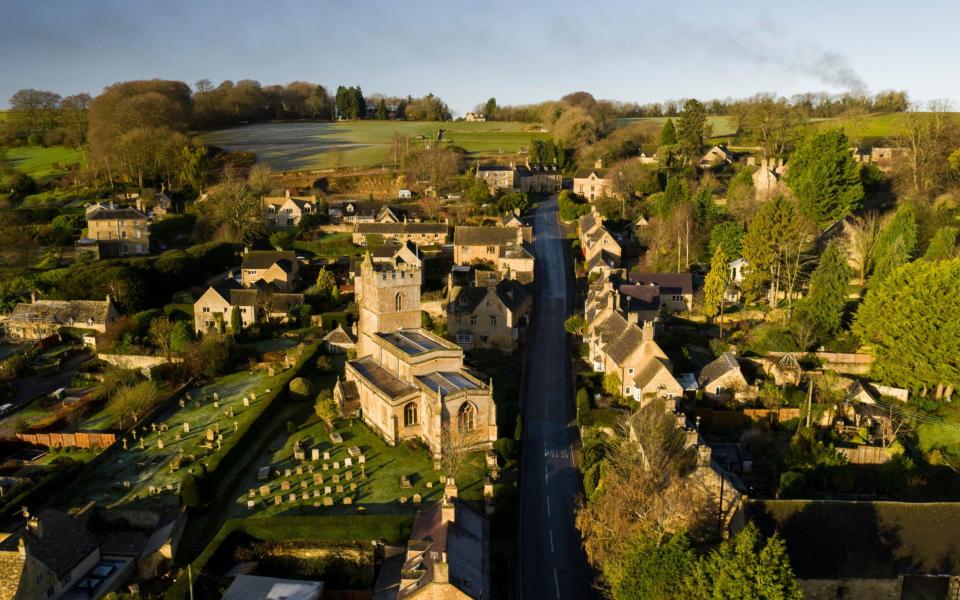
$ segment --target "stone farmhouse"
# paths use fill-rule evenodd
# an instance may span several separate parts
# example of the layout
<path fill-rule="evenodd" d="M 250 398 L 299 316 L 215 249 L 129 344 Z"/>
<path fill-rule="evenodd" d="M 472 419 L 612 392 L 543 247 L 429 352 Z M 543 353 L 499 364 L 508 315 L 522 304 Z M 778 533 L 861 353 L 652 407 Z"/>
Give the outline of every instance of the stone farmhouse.
<path fill-rule="evenodd" d="M 703 367 L 698 377 L 698 384 L 707 397 L 716 398 L 733 397 L 749 388 L 749 383 L 743 373 L 735 355 L 730 352 L 726 352 Z"/>
<path fill-rule="evenodd" d="M 597 160 L 593 168 L 580 168 L 575 172 L 573 180 L 573 192 L 590 201 L 594 201 L 602 196 L 613 196 L 613 183 L 610 171 L 602 167 L 602 160 Z"/>
<path fill-rule="evenodd" d="M 484 180 L 488 187 L 491 194 L 494 194 L 501 190 L 517 189 L 517 177 L 518 173 L 514 164 L 506 165 L 482 165 L 478 164 L 476 170 L 476 177 Z"/>
<path fill-rule="evenodd" d="M 534 256 L 523 246 L 523 229 L 514 227 L 457 226 L 454 232 L 454 264 L 468 265 L 480 262 L 492 265 L 494 269 L 503 273 L 506 278 L 515 279 L 523 283 L 532 282 L 534 277 Z"/>
<path fill-rule="evenodd" d="M 467 276 L 465 281 L 455 281 L 453 274 L 449 276 L 446 311 L 448 333 L 456 339 L 457 344 L 466 349 L 475 348 L 493 349 L 506 353 L 515 351 L 529 320 L 533 305 L 533 296 L 525 286 L 514 280 L 500 280 L 497 273 L 474 272 L 473 277 Z M 494 275 L 487 278 L 482 275 Z"/>
<path fill-rule="evenodd" d="M 464 349 L 421 328 L 420 296 L 422 273 L 418 266 L 399 263 L 373 263 L 368 253 L 364 258 L 355 286 L 359 315 L 356 359 L 345 363 L 345 380 L 338 381 L 334 389 L 334 397 L 345 413 L 357 408 L 363 420 L 390 444 L 413 438 L 421 439 L 435 456 L 441 456 L 445 445 L 468 446 L 487 446 L 497 439 L 496 412 L 492 396 L 492 382 L 488 385 L 479 374 L 464 367 Z"/>
<path fill-rule="evenodd" d="M 282 197 L 263 197 L 264 220 L 268 227 L 278 228 L 298 227 L 304 216 L 316 214 L 318 207 L 316 196 L 292 196 L 288 189 Z"/>
<path fill-rule="evenodd" d="M 136 255 L 145 255 L 150 253 L 150 241 L 147 215 L 132 207 L 115 208 L 112 203 L 108 205 L 96 204 L 86 208 L 87 236 L 78 242 L 78 250 L 88 250 L 95 253 L 100 258 L 122 257 Z"/>
<path fill-rule="evenodd" d="M 331 203 L 328 208 L 328 216 L 331 223 L 360 223 L 364 222 L 369 223 L 377 221 L 377 217 L 382 207 L 380 203 L 369 201 L 345 201 L 337 203 Z"/>
<path fill-rule="evenodd" d="M 16 305 L 10 315 L 2 319 L 3 327 L 10 338 L 22 340 L 40 340 L 56 333 L 62 328 L 71 328 L 84 329 L 104 333 L 119 315 L 109 295 L 103 301 L 81 300 L 66 301 L 56 300 L 39 300 L 33 295 L 30 303 L 20 303 Z"/>
<path fill-rule="evenodd" d="M 412 242 L 419 245 L 441 245 L 447 242 L 449 227 L 446 223 L 380 222 L 372 223 L 358 223 L 354 225 L 352 241 L 355 245 L 364 246 L 369 245 L 371 236 L 376 236 L 383 240 L 400 245 L 407 242 Z"/>
<path fill-rule="evenodd" d="M 470 122 L 485 122 L 486 120 L 485 114 L 482 112 L 477 112 L 471 111 L 466 113 L 465 117 L 465 121 Z"/>
<path fill-rule="evenodd" d="M 890 173 L 895 169 L 898 163 L 905 159 L 908 155 L 908 150 L 903 148 L 889 147 L 871 147 L 868 152 L 857 149 L 853 150 L 854 159 L 858 162 L 876 165 L 883 173 Z"/>
<path fill-rule="evenodd" d="M 266 321 L 285 321 L 293 307 L 304 302 L 303 294 L 274 291 L 272 284 L 265 284 L 260 280 L 250 287 L 245 287 L 232 278 L 228 278 L 209 287 L 194 304 L 195 332 L 200 335 L 213 331 L 224 333 L 229 329 L 234 308 L 238 310 L 242 328 L 246 328 L 256 323 Z"/>
<path fill-rule="evenodd" d="M 731 164 L 737 160 L 737 156 L 721 143 L 720 145 L 715 145 L 706 152 L 701 158 L 698 165 L 702 169 L 711 169 L 726 164 Z"/>
<path fill-rule="evenodd" d="M 284 292 L 291 291 L 299 273 L 299 262 L 294 251 L 252 251 L 245 249 L 241 266 L 241 282 L 245 288 L 253 287 L 257 282 L 270 283 L 278 290 Z"/>
<path fill-rule="evenodd" d="M 414 204 L 396 205 L 398 204 L 388 204 L 382 206 L 375 217 L 376 222 L 381 223 L 421 223 L 420 208 Z"/>
<path fill-rule="evenodd" d="M 457 498 L 457 489 L 453 479 L 448 479 L 444 487 L 444 496 L 442 500 L 420 511 L 415 518 L 411 530 L 411 535 L 406 547 L 393 552 L 389 548 L 375 586 L 373 597 L 378 600 L 382 598 L 462 599 L 485 600 L 491 597 L 489 545 L 489 526 L 485 517 Z"/>

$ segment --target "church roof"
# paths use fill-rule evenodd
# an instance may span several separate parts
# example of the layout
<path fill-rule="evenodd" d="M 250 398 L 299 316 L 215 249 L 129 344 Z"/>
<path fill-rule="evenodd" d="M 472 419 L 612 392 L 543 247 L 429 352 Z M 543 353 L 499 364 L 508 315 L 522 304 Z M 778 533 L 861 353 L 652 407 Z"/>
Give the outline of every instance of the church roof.
<path fill-rule="evenodd" d="M 416 387 L 398 377 L 384 368 L 374 360 L 372 355 L 347 363 L 356 371 L 358 375 L 387 396 L 392 399 L 402 398 L 418 391 Z"/>
<path fill-rule="evenodd" d="M 438 350 L 459 349 L 457 346 L 423 329 L 403 329 L 390 332 L 377 332 L 376 335 L 404 354 L 411 356 L 418 356 L 425 353 Z"/>

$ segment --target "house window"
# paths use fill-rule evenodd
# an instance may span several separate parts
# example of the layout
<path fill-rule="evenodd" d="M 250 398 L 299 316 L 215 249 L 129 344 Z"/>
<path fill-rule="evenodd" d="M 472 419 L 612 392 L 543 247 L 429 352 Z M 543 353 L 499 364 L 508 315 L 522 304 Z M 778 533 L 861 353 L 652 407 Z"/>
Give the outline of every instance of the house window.
<path fill-rule="evenodd" d="M 487 246 L 486 250 L 488 254 L 491 254 L 495 252 L 496 251 L 496 247 L 494 246 Z"/>
<path fill-rule="evenodd" d="M 418 406 L 413 402 L 409 402 L 404 408 L 404 426 L 407 427 L 413 426 L 418 424 Z"/>
<path fill-rule="evenodd" d="M 626 386 L 624 390 L 625 395 L 631 395 L 632 393 L 632 389 L 630 386 Z"/>
<path fill-rule="evenodd" d="M 490 318 L 490 324 L 492 327 L 496 327 L 497 325 L 497 319 L 496 315 L 491 315 Z"/>
<path fill-rule="evenodd" d="M 466 402 L 460 406 L 458 413 L 458 431 L 463 432 L 474 431 L 476 424 L 477 409 L 471 402 Z"/>
<path fill-rule="evenodd" d="M 634 368 L 628 368 L 628 374 L 634 374 Z"/>
<path fill-rule="evenodd" d="M 210 307 L 206 306 L 202 307 L 202 312 L 205 313 L 209 313 L 210 311 Z"/>
<path fill-rule="evenodd" d="M 471 315 L 470 320 L 470 325 L 472 326 L 476 326 L 477 324 L 478 317 L 475 315 Z"/>

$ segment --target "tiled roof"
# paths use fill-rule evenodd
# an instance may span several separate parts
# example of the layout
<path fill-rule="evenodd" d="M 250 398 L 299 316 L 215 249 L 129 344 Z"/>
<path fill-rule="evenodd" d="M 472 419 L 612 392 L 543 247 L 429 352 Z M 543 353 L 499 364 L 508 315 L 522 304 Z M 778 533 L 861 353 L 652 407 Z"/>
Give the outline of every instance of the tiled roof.
<path fill-rule="evenodd" d="M 376 222 L 372 223 L 358 223 L 355 225 L 354 232 L 364 234 L 441 234 L 446 235 L 448 231 L 448 225 L 441 223 L 422 223 L 402 222 L 398 223 L 388 222 Z"/>
<path fill-rule="evenodd" d="M 580 179 L 587 178 L 593 173 L 600 179 L 605 179 L 608 169 L 602 168 L 580 168 L 574 173 L 574 178 Z"/>
<path fill-rule="evenodd" d="M 662 273 L 640 272 L 630 272 L 629 277 L 630 281 L 637 284 L 644 285 L 654 284 L 663 288 L 663 293 L 674 293 L 673 290 L 677 290 L 676 293 L 685 294 L 692 294 L 693 288 L 692 275 L 689 273 Z"/>
<path fill-rule="evenodd" d="M 24 540 L 28 555 L 39 561 L 61 578 L 99 547 L 100 540 L 78 521 L 66 513 L 53 509 L 44 509 L 39 513 L 38 519 L 43 533 L 40 537 L 26 527 L 11 535 L 0 543 L 0 550 L 14 552 L 18 550 L 20 538 Z"/>
<path fill-rule="evenodd" d="M 660 303 L 660 288 L 655 285 L 638 285 L 629 284 L 625 285 L 621 285 L 618 290 L 621 296 L 621 301 L 625 309 L 629 311 L 634 310 L 655 310 L 659 309 Z"/>
<path fill-rule="evenodd" d="M 636 324 L 629 324 L 626 328 L 622 330 L 621 334 L 612 341 L 607 344 L 604 349 L 607 354 L 616 364 L 621 365 L 630 356 L 639 349 L 643 342 L 643 332 Z"/>
<path fill-rule="evenodd" d="M 701 386 L 715 380 L 729 372 L 739 369 L 739 364 L 734 354 L 730 352 L 726 352 L 703 367 L 698 378 L 698 382 Z"/>
<path fill-rule="evenodd" d="M 646 361 L 639 369 L 634 379 L 635 386 L 644 389 L 658 375 L 663 372 L 670 373 L 670 369 L 665 359 L 655 356 L 651 356 Z"/>
<path fill-rule="evenodd" d="M 58 300 L 38 300 L 33 303 L 21 303 L 15 306 L 7 320 L 14 323 L 19 321 L 28 323 L 43 322 L 64 325 L 76 325 L 80 327 L 86 324 L 93 325 L 103 325 L 108 321 L 110 303 L 105 300 L 101 301 L 83 300 L 64 301 Z"/>
<path fill-rule="evenodd" d="M 480 165 L 476 168 L 481 172 L 506 171 L 514 171 L 515 167 L 511 166 L 497 165 Z"/>
<path fill-rule="evenodd" d="M 99 207 L 91 210 L 86 217 L 86 221 L 107 220 L 137 220 L 139 219 L 146 220 L 146 215 L 132 207 L 117 208 Z"/>
<path fill-rule="evenodd" d="M 416 392 L 417 388 L 386 370 L 371 357 L 367 356 L 363 358 L 349 362 L 356 372 L 368 382 L 390 398 L 400 398 Z"/>
<path fill-rule="evenodd" d="M 531 259 L 535 257 L 521 244 L 517 243 L 509 243 L 500 248 L 500 257 L 507 259 Z"/>
<path fill-rule="evenodd" d="M 338 325 L 335 329 L 331 331 L 324 336 L 323 341 L 335 344 L 341 344 L 346 345 L 355 343 L 350 335 L 343 329 L 342 325 Z"/>
<path fill-rule="evenodd" d="M 296 261 L 296 254 L 292 251 L 278 251 L 268 250 L 266 251 L 252 251 L 246 252 L 243 256 L 242 269 L 266 269 L 279 262 L 282 269 L 289 272 L 289 270 Z"/>
<path fill-rule="evenodd" d="M 490 245 L 499 246 L 518 243 L 519 239 L 518 229 L 514 228 L 469 226 L 459 226 L 455 228 L 454 239 L 454 244 L 464 246 L 475 246 Z"/>

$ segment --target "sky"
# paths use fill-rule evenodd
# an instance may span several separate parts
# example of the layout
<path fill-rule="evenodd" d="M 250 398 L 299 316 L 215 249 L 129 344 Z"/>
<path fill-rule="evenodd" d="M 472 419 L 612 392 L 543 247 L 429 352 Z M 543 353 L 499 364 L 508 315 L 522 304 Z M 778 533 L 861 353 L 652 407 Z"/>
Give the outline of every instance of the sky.
<path fill-rule="evenodd" d="M 507 1 L 243 0 L 0 0 L 0 107 L 21 88 L 48 89 L 66 96 L 83 91 L 95 96 L 107 85 L 124 80 L 158 78 L 186 81 L 256 79 L 264 85 L 302 80 L 327 86 L 360 85 L 365 93 L 420 96 L 432 91 L 460 115 L 492 96 L 502 105 L 533 103 L 583 89 L 603 99 L 648 102 L 695 97 L 702 99 L 743 97 L 762 92 L 786 95 L 808 91 L 827 91 L 904 89 L 918 102 L 944 98 L 960 106 L 960 82 L 956 60 L 960 3 L 955 0 L 810 0 L 786 3 L 684 1 L 660 2 L 611 0 L 531 2 Z"/>

